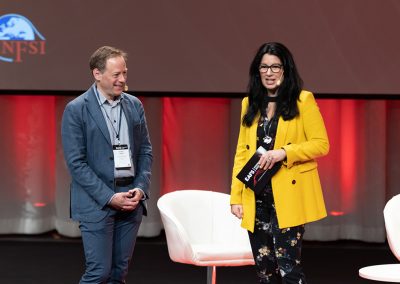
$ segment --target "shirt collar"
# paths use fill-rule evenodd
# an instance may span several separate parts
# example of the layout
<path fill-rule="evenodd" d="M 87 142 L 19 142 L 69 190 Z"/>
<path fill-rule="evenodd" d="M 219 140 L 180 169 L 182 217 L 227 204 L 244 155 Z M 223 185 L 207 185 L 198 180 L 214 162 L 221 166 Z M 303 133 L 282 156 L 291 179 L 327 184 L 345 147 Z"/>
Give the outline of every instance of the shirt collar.
<path fill-rule="evenodd" d="M 102 94 L 100 90 L 98 90 L 96 84 L 94 84 L 94 91 L 97 99 L 99 103 L 99 105 L 104 105 L 102 104 L 108 103 L 108 102 L 105 96 Z M 123 94 L 122 94 L 114 101 L 117 105 L 123 98 Z"/>

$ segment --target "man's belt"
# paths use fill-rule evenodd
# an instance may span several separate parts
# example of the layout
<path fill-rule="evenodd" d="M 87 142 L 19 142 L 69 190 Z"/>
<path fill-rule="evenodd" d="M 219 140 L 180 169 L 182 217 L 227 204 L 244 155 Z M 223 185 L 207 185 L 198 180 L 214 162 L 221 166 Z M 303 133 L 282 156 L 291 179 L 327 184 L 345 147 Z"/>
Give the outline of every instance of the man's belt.
<path fill-rule="evenodd" d="M 134 178 L 131 176 L 129 177 L 119 177 L 114 179 L 115 186 L 122 187 L 127 186 L 133 183 Z"/>

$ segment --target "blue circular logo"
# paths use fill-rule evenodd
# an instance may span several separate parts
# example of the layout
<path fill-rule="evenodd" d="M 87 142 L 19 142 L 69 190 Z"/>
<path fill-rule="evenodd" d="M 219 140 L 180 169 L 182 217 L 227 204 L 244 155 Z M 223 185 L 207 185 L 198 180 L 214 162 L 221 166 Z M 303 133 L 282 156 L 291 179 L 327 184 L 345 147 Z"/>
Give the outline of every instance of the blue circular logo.
<path fill-rule="evenodd" d="M 26 17 L 16 14 L 7 14 L 0 17 L 0 41 L 34 41 L 38 39 L 43 41 L 45 39 L 34 26 Z M 0 55 L 0 60 L 9 62 L 13 62 L 13 58 L 5 57 Z"/>

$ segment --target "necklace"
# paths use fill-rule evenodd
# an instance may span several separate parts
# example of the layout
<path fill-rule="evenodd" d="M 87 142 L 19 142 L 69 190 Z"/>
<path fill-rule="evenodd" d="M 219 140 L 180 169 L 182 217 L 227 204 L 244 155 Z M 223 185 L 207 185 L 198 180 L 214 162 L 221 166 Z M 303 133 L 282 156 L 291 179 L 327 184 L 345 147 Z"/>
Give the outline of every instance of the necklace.
<path fill-rule="evenodd" d="M 264 117 L 263 125 L 264 133 L 265 133 L 265 137 L 263 138 L 263 142 L 267 144 L 267 145 L 271 143 L 272 139 L 271 135 L 270 137 L 269 135 L 272 124 L 273 119 L 269 120 L 268 119 L 267 117 Z"/>

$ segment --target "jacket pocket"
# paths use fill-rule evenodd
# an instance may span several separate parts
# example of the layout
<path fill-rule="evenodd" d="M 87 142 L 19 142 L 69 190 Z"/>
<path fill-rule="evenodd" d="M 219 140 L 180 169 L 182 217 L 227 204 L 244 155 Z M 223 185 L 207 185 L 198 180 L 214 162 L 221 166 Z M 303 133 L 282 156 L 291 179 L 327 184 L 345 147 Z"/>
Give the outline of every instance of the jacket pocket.
<path fill-rule="evenodd" d="M 317 162 L 315 161 L 312 161 L 304 163 L 298 165 L 298 172 L 302 173 L 305 172 L 312 170 L 317 168 Z"/>

